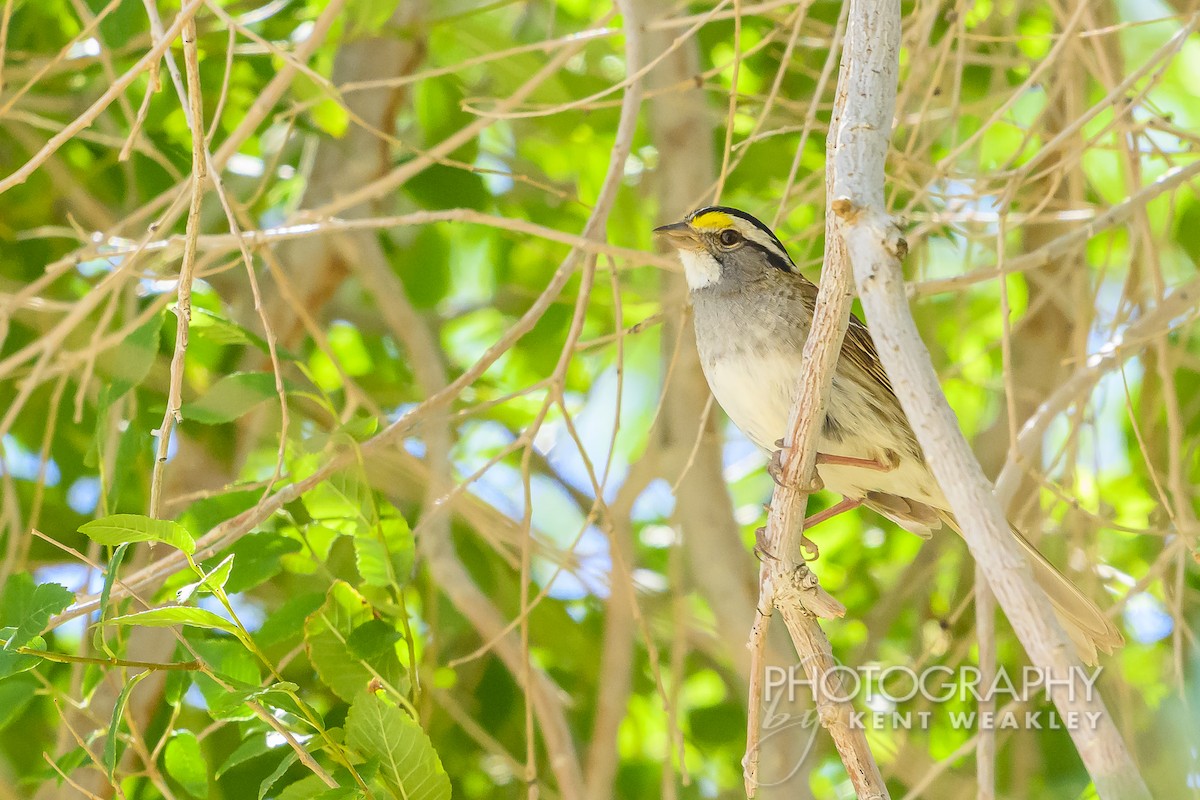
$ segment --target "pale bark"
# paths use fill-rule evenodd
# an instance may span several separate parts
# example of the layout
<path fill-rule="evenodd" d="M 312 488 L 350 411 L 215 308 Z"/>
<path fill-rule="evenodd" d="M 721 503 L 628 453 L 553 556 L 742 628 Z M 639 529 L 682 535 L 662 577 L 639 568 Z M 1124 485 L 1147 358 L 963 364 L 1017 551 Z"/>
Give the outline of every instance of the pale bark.
<path fill-rule="evenodd" d="M 866 80 L 855 89 L 846 106 L 859 115 L 870 109 L 887 109 L 887 123 L 866 119 L 859 125 L 846 126 L 847 135 L 837 141 L 835 206 L 860 295 L 881 358 L 932 469 L 962 527 L 969 548 L 986 573 L 997 598 L 1034 663 L 1063 683 L 1050 692 L 1062 717 L 1097 714 L 1097 727 L 1077 726 L 1070 733 L 1102 798 L 1149 798 L 1149 794 L 1100 697 L 1081 691 L 1068 691 L 1080 665 L 1044 594 L 1038 589 L 991 488 L 956 424 L 907 306 L 901 263 L 907 246 L 883 209 L 884 170 L 895 90 L 894 73 L 885 82 L 878 71 L 867 71 Z M 867 58 L 899 40 L 899 2 L 889 2 L 860 9 L 869 27 L 879 31 L 875 36 L 847 42 L 847 63 Z"/>

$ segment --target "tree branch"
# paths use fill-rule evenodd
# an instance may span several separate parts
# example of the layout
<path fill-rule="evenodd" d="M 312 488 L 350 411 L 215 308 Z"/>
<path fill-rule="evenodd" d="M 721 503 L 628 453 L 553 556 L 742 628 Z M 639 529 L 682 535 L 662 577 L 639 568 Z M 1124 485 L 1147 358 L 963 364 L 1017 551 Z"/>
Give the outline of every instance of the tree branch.
<path fill-rule="evenodd" d="M 851 280 L 843 249 L 833 230 L 836 223 L 831 213 L 827 213 L 827 249 L 812 326 L 803 350 L 796 401 L 789 418 L 780 482 L 773 496 L 767 527 L 767 551 L 775 557 L 764 560 L 760 581 L 761 611 L 768 614 L 768 603 L 780 611 L 815 694 L 820 722 L 829 732 L 859 798 L 888 798 L 888 792 L 862 729 L 847 724 L 853 708 L 840 687 L 830 645 L 816 618 L 843 615 L 846 609 L 821 589 L 800 553 L 808 494 L 814 487 L 817 439 L 850 315 Z M 839 187 L 848 181 L 864 182 L 866 175 L 875 179 L 868 197 L 883 205 L 883 166 L 894 109 L 900 41 L 899 5 L 882 14 L 861 1 L 851 4 L 830 136 L 827 143 L 827 192 L 830 200 L 841 195 Z M 752 795 L 758 781 L 753 719 L 745 764 L 746 791 Z M 765 626 L 756 626 L 750 641 L 754 653 Z"/>
<path fill-rule="evenodd" d="M 895 81 L 868 71 L 862 84 L 856 86 L 847 107 L 862 115 L 870 108 L 889 108 L 888 122 L 863 120 L 863 125 L 844 125 L 840 130 L 835 164 L 837 194 L 833 205 L 861 298 L 881 359 L 927 459 L 959 522 L 971 553 L 983 567 L 993 591 L 1034 663 L 1060 683 L 1050 686 L 1050 695 L 1063 719 L 1095 720 L 1095 725 L 1071 725 L 1070 733 L 1099 794 L 1105 798 L 1149 798 L 1149 794 L 1100 697 L 1074 684 L 1082 669 L 1043 592 L 1035 586 L 1029 567 L 1010 534 L 1008 523 L 979 465 L 970 450 L 947 403 L 907 305 L 901 265 L 907 245 L 884 211 L 882 189 Z M 846 62 L 877 56 L 899 37 L 900 4 L 894 1 L 872 5 L 859 1 L 851 11 L 851 27 L 873 32 L 868 38 L 848 36 Z"/>

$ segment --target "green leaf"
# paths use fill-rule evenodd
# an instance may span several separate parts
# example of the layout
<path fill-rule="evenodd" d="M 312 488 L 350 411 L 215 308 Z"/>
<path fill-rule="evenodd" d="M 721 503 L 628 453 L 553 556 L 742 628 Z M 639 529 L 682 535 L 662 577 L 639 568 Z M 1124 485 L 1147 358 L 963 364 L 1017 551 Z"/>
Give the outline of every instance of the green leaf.
<path fill-rule="evenodd" d="M 115 514 L 86 523 L 79 527 L 79 531 L 98 543 L 108 545 L 118 545 L 132 542 L 147 541 L 165 543 L 188 554 L 195 553 L 195 543 L 191 534 L 180 524 L 170 520 L 154 519 L 144 515 L 128 514 Z"/>
<path fill-rule="evenodd" d="M 228 718 L 243 704 L 253 701 L 272 708 L 279 708 L 302 717 L 304 713 L 296 704 L 293 698 L 289 693 L 297 691 L 299 687 L 295 683 L 281 682 L 267 687 L 247 686 L 221 692 L 210 701 L 210 710 L 215 718 Z"/>
<path fill-rule="evenodd" d="M 167 774 L 177 782 L 192 796 L 202 800 L 208 797 L 210 790 L 207 765 L 203 756 L 199 742 L 195 734 L 187 730 L 177 730 L 167 744 L 164 754 L 164 764 Z"/>
<path fill-rule="evenodd" d="M 43 660 L 40 656 L 19 653 L 6 647 L 0 649 L 0 679 L 33 669 Z M 46 642 L 41 636 L 35 636 L 22 646 L 37 650 L 45 650 Z M 13 640 L 17 629 L 11 626 L 0 629 L 0 639 L 6 643 Z"/>
<path fill-rule="evenodd" d="M 100 597 L 100 608 L 106 610 L 107 608 L 112 586 L 129 545 L 130 544 L 126 543 L 119 546 L 114 550 L 107 566 L 104 580 Z"/>
<path fill-rule="evenodd" d="M 40 684 L 32 676 L 23 676 L 11 680 L 0 682 L 0 731 L 5 728 L 21 716 L 24 711 L 32 701 Z"/>
<path fill-rule="evenodd" d="M 199 581 L 185 585 L 176 592 L 176 601 L 182 604 L 188 602 L 196 592 L 201 591 L 212 594 L 216 590 L 224 587 L 234 563 L 234 556 L 231 554 L 206 573 Z"/>
<path fill-rule="evenodd" d="M 108 403 L 115 402 L 133 388 L 140 385 L 148 375 L 158 354 L 162 317 L 161 311 L 136 329 L 116 346 L 101 354 L 97 361 L 97 371 L 109 377 Z"/>
<path fill-rule="evenodd" d="M 258 796 L 258 800 L 262 800 L 268 793 L 274 785 L 298 759 L 297 753 L 293 750 L 289 750 L 272 773 L 265 778 L 260 785 Z"/>
<path fill-rule="evenodd" d="M 268 744 L 265 733 L 260 732 L 251 734 L 237 746 L 215 773 L 214 777 L 218 779 L 229 770 L 245 762 L 267 753 L 272 749 Z"/>
<path fill-rule="evenodd" d="M 208 425 L 226 423 L 239 418 L 266 400 L 276 397 L 275 376 L 268 372 L 243 372 L 231 374 L 220 379 L 200 398 L 190 403 L 185 403 L 181 412 L 185 420 Z"/>
<path fill-rule="evenodd" d="M 406 673 L 393 648 L 379 645 L 377 636 L 370 632 L 375 626 L 371 625 L 364 634 L 367 638 L 362 647 L 352 647 L 351 641 L 358 629 L 375 621 L 371 606 L 358 592 L 345 582 L 339 580 L 331 587 L 325 603 L 307 619 L 304 626 L 306 647 L 310 661 L 320 677 L 340 698 L 350 703 L 376 677 L 396 691 L 406 691 L 408 683 Z M 355 651 L 370 653 L 363 657 Z"/>
<path fill-rule="evenodd" d="M 343 137 L 349 125 L 349 116 L 343 104 L 331 99 L 326 99 L 313 106 L 309 111 L 309 115 L 314 125 L 331 136 L 337 138 Z"/>
<path fill-rule="evenodd" d="M 172 670 L 167 674 L 163 692 L 163 702 L 170 707 L 178 707 L 187 691 L 193 684 L 193 676 L 191 671 L 183 670 Z M 191 657 L 189 652 L 184 648 L 183 643 L 178 643 L 172 661 L 186 661 Z"/>
<path fill-rule="evenodd" d="M 110 781 L 112 780 L 120 751 L 120 741 L 119 734 L 124 710 L 132 690 L 145 678 L 152 673 L 149 669 L 133 676 L 122 688 L 114 705 L 107 734 L 103 756 L 103 764 Z"/>
<path fill-rule="evenodd" d="M 363 796 L 360 790 L 352 784 L 331 788 L 327 786 L 320 776 L 314 775 L 309 775 L 289 785 L 278 794 L 277 800 L 349 800 Z"/>
<path fill-rule="evenodd" d="M 86 762 L 91 763 L 92 756 L 86 748 L 80 746 L 72 749 L 56 761 L 58 769 L 51 772 L 54 776 L 57 785 L 61 786 L 64 781 L 64 776 L 69 775 Z"/>
<path fill-rule="evenodd" d="M 168 627 L 179 624 L 195 627 L 220 630 L 239 635 L 240 631 L 232 622 L 208 610 L 194 607 L 165 607 L 112 618 L 106 622 L 113 624 L 154 627 Z"/>
<path fill-rule="evenodd" d="M 193 307 L 190 329 L 191 333 L 202 339 L 221 345 L 240 344 L 251 344 L 265 353 L 269 352 L 269 348 L 264 340 L 238 324 L 204 308 Z"/>
<path fill-rule="evenodd" d="M 392 626 L 380 619 L 372 619 L 354 629 L 347 640 L 347 647 L 354 656 L 369 663 L 385 658 L 390 654 L 395 654 L 394 645 L 403 638 Z"/>
<path fill-rule="evenodd" d="M 408 524 L 403 518 L 389 515 L 384 517 L 368 530 L 360 533 L 354 537 L 356 565 L 363 584 L 380 587 L 401 586 L 409 581 L 414 561 L 414 538 Z"/>
<path fill-rule="evenodd" d="M 236 558 L 226 585 L 226 591 L 231 593 L 242 592 L 259 586 L 283 570 L 281 560 L 285 555 L 301 550 L 303 546 L 300 542 L 293 538 L 286 537 L 274 532 L 248 535 L 240 538 L 229 550 Z"/>
<path fill-rule="evenodd" d="M 288 600 L 276 611 L 268 617 L 262 625 L 253 635 L 255 641 L 263 648 L 269 647 L 279 644 L 290 644 L 303 636 L 305 620 L 324 603 L 324 595 L 313 592 L 297 595 Z"/>
<path fill-rule="evenodd" d="M 449 800 L 451 793 L 450 781 L 427 735 L 417 722 L 402 710 L 387 703 L 375 693 L 361 692 L 354 700 L 346 720 L 346 743 L 366 759 L 378 758 L 381 763 L 379 777 L 407 800 Z"/>
<path fill-rule="evenodd" d="M 28 644 L 43 632 L 49 623 L 50 617 L 68 607 L 74 599 L 73 593 L 61 585 L 54 583 L 35 585 L 33 577 L 26 573 L 17 573 L 9 579 L 0 598 L 0 625 L 11 626 L 14 630 L 7 638 L 5 649 L 11 651 Z"/>

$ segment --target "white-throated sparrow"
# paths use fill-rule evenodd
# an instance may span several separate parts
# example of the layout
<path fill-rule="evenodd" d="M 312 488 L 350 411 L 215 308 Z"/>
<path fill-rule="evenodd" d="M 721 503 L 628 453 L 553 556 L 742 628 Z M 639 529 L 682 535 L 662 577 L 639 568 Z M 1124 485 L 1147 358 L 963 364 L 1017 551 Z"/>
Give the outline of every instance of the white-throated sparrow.
<path fill-rule="evenodd" d="M 813 317 L 818 287 L 800 274 L 781 242 L 765 224 L 741 210 L 713 205 L 693 212 L 680 222 L 654 229 L 679 251 L 694 308 L 694 323 L 702 368 L 716 400 L 743 433 L 769 455 L 784 435 L 797 384 L 802 351 Z M 825 420 L 818 436 L 817 472 L 825 488 L 877 511 L 908 530 L 926 537 L 943 524 L 959 529 L 893 391 L 865 324 L 852 316 L 841 350 Z M 1036 580 L 1047 594 L 1084 662 L 1095 663 L 1098 650 L 1108 653 L 1124 639 L 1109 619 L 1014 528 L 1013 533 L 1027 553 Z"/>

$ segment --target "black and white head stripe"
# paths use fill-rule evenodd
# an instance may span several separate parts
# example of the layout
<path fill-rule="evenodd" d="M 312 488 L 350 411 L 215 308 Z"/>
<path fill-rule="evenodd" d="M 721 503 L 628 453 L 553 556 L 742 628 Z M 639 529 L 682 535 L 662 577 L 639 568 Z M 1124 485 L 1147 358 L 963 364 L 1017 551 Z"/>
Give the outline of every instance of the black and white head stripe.
<path fill-rule="evenodd" d="M 688 224 L 697 231 L 715 233 L 732 227 L 740 232 L 748 245 L 763 252 L 772 266 L 787 272 L 793 272 L 797 270 L 786 249 L 769 227 L 748 213 L 735 208 L 720 206 L 709 206 L 694 211 L 687 218 Z"/>

